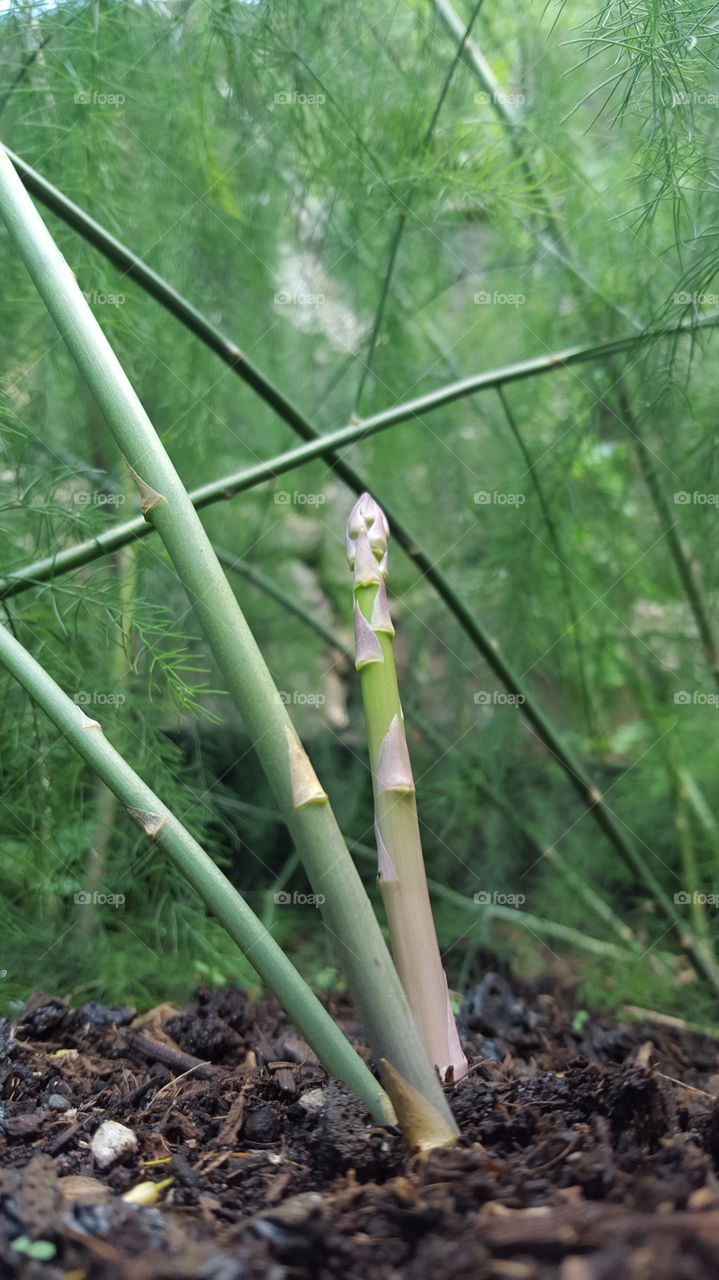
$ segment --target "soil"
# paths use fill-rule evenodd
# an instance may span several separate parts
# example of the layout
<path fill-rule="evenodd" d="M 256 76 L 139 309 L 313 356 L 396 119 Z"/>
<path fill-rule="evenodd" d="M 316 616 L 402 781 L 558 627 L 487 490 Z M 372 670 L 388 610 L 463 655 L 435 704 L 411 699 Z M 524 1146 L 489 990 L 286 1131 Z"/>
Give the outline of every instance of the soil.
<path fill-rule="evenodd" d="M 52 1280 L 311 1280 L 551 1280 L 696 1280 L 719 1276 L 719 1059 L 715 1041 L 655 1022 L 626 1024 L 578 1011 L 570 993 L 557 984 L 542 992 L 490 972 L 464 1002 L 461 1021 L 471 1072 L 450 1094 L 463 1137 L 455 1149 L 409 1158 L 396 1131 L 374 1125 L 360 1102 L 327 1076 L 275 1003 L 253 1004 L 239 990 L 200 991 L 183 1012 L 162 1006 L 139 1023 L 132 1010 L 87 1004 L 75 1011 L 59 998 L 36 992 L 17 1019 L 0 1023 L 0 1277 Z M 136 1145 L 102 1171 L 89 1145 L 100 1123 L 117 1120 L 134 1134 Z M 331 1002 L 331 1011 L 369 1062 L 353 1010 L 344 996 Z M 139 1183 L 166 1181 L 151 1204 L 130 1204 L 122 1197 Z"/>

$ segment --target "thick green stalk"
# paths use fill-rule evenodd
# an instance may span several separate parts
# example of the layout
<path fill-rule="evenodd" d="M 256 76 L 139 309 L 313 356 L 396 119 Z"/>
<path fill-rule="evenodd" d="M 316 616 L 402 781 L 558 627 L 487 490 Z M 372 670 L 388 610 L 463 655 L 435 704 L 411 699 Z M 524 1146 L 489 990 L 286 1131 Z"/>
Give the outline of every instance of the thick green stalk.
<path fill-rule="evenodd" d="M 341 658 L 349 657 L 349 651 L 343 640 L 325 624 L 315 611 L 307 607 L 298 599 L 284 591 L 275 581 L 241 558 L 213 543 L 216 554 L 221 564 L 230 572 L 238 573 L 264 593 L 279 603 L 284 609 L 318 634 L 330 648 L 336 650 Z"/>
<path fill-rule="evenodd" d="M 354 574 L 356 666 L 360 674 L 373 784 L 378 855 L 378 884 L 387 913 L 393 952 L 399 974 L 431 1059 L 443 1080 L 460 1080 L 469 1068 L 458 1038 L 433 920 L 422 851 L 414 785 L 406 739 L 392 644 L 393 632 L 386 589 L 388 526 L 383 511 L 368 493 L 361 496 L 348 519 L 347 551 Z"/>
<path fill-rule="evenodd" d="M 392 1109 L 386 1094 L 263 924 L 197 842 L 106 739 L 99 724 L 84 713 L 4 626 L 0 626 L 0 661 L 120 801 L 151 842 L 165 851 L 244 953 L 318 1055 L 328 1072 L 348 1084 L 365 1101 L 379 1122 L 393 1123 Z"/>
<path fill-rule="evenodd" d="M 57 248 L 5 153 L 0 149 L 0 210 L 11 236 L 59 330 L 98 403 L 132 471 L 141 496 L 142 515 L 151 520 L 163 540 L 277 798 L 278 805 L 302 859 L 315 893 L 324 897 L 323 917 L 337 944 L 344 969 L 371 1047 L 381 1061 L 391 1064 L 385 1075 L 396 1092 L 397 1076 L 427 1103 L 428 1125 L 436 1121 L 435 1135 L 442 1129 L 445 1141 L 454 1140 L 457 1130 L 413 1018 L 370 903 L 329 804 L 192 503 L 168 455 L 62 255 Z"/>

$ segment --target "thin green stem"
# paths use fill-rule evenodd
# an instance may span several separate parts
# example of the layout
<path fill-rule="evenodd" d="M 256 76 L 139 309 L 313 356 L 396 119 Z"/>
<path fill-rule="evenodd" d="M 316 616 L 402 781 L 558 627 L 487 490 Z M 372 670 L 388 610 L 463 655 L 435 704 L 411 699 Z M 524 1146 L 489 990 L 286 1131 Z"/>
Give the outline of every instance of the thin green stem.
<path fill-rule="evenodd" d="M 459 380 L 330 433 L 321 435 L 312 429 L 312 440 L 263 463 L 228 475 L 190 491 L 189 496 L 197 510 L 232 497 L 265 481 L 275 478 L 321 456 L 347 484 L 358 493 L 364 490 L 363 478 L 334 455 L 338 449 L 389 428 L 411 420 L 420 424 L 424 414 L 486 389 L 496 389 L 505 385 L 626 350 L 651 339 L 692 334 L 694 329 L 719 327 L 719 312 L 699 319 L 694 326 L 681 325 L 596 345 L 573 347 Z M 68 572 L 84 566 L 133 541 L 153 533 L 153 528 L 140 517 L 118 524 L 115 528 L 55 554 L 19 568 L 0 580 L 0 599 L 15 596 Z M 386 513 L 392 524 L 395 539 L 417 563 L 417 541 L 394 519 L 385 503 Z M 466 625 L 446 598 L 445 602 L 464 630 Z"/>
<path fill-rule="evenodd" d="M 503 388 L 499 387 L 497 391 L 508 425 L 521 453 L 538 499 L 557 564 L 575 649 L 580 688 L 588 732 L 593 735 L 593 714 L 579 626 L 579 617 L 572 591 L 566 561 L 562 552 L 556 523 L 542 485 L 536 465 L 520 430 L 515 416 Z"/>
<path fill-rule="evenodd" d="M 394 231 L 369 341 L 367 358 L 363 365 L 355 401 L 355 408 L 358 413 L 366 381 L 371 371 L 377 343 L 402 238 L 408 221 L 412 200 L 418 182 L 418 178 L 411 185 L 402 199 L 402 207 Z M 425 153 L 428 149 L 457 66 L 462 57 L 466 43 L 484 1 L 478 0 L 447 71 L 429 123 L 421 142 L 420 152 Z"/>
<path fill-rule="evenodd" d="M 317 1053 L 327 1070 L 355 1090 L 381 1122 L 392 1121 L 390 1101 L 335 1023 L 259 919 L 202 848 L 103 735 L 100 724 L 88 718 L 80 706 L 76 705 L 4 626 L 0 625 L 0 662 L 22 686 L 126 809 L 151 843 L 166 853 L 251 962 L 255 969 Z"/>

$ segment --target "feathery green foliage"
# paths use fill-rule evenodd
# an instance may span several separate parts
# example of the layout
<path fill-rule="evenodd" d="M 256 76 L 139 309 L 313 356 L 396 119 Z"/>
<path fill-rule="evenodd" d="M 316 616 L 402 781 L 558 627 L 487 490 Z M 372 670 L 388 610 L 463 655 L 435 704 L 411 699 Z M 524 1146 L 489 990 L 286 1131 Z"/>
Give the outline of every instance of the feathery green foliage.
<path fill-rule="evenodd" d="M 717 309 L 715 12 L 709 5 L 567 3 L 547 9 L 481 7 L 471 34 L 494 79 L 490 93 L 458 45 L 476 6 L 455 0 L 455 34 L 437 6 L 361 6 L 348 41 L 345 8 L 335 1 L 314 16 L 294 2 L 228 6 L 88 5 L 73 0 L 42 10 L 12 4 L 1 16 L 2 130 L 9 145 L 185 294 L 322 431 L 349 422 L 358 396 L 368 416 L 482 371 L 685 323 L 696 339 L 647 339 L 612 355 L 565 365 L 457 399 L 343 448 L 342 456 L 407 530 L 423 529 L 423 551 L 519 674 L 597 787 L 624 838 L 640 851 L 662 890 L 705 945 L 716 940 L 716 846 L 714 670 L 666 534 L 670 525 L 716 631 L 716 435 L 711 313 Z M 678 990 L 708 1018 L 711 999 L 675 960 L 676 986 L 665 978 L 672 938 L 645 883 L 601 834 L 595 811 L 539 744 L 500 680 L 410 558 L 396 555 L 392 571 L 403 699 L 447 746 L 443 755 L 407 717 L 430 878 L 468 905 L 445 900 L 436 917 L 451 984 L 465 986 L 476 975 L 483 947 L 508 948 L 528 970 L 560 964 L 571 943 L 556 936 L 540 943 L 491 911 L 515 911 L 619 946 L 612 918 L 622 919 L 648 960 L 580 962 L 595 995 L 670 1008 Z M 68 690 L 129 700 L 106 705 L 123 748 L 172 809 L 190 782 L 193 832 L 267 912 L 275 886 L 303 889 L 271 798 L 247 763 L 248 745 L 208 651 L 154 536 L 135 544 L 132 565 L 107 557 L 5 600 L 5 616 L 31 627 L 41 661 Z M 96 971 L 89 979 L 73 955 L 66 881 L 78 887 L 103 816 L 99 793 L 61 742 L 52 752 L 75 819 L 48 785 L 47 732 L 8 686 L 0 719 L 5 946 L 1 992 L 22 995 L 35 980 L 130 994 L 137 971 L 143 1000 L 162 996 L 146 945 L 161 946 L 174 986 L 227 953 L 191 897 L 147 876 L 122 951 L 113 945 L 117 923 L 96 912 Z M 0 576 L 111 530 L 129 515 L 121 465 L 4 236 L 0 512 L 5 551 Z M 296 438 L 273 408 L 60 220 L 50 226 L 189 488 L 198 488 L 289 451 Z M 350 644 L 346 578 L 336 548 L 351 495 L 318 457 L 202 514 L 212 542 L 248 562 Z M 373 812 L 359 707 L 345 660 L 325 637 L 302 632 L 258 585 L 236 579 L 236 591 L 348 835 L 368 841 Z M 334 962 L 304 908 L 274 910 L 274 923 L 320 971 Z M 138 842 L 116 821 L 105 851 L 107 886 Z M 658 506 L 639 467 L 636 434 L 644 441 L 665 502 Z M 544 851 L 552 847 L 584 879 L 588 894 L 577 893 Z M 54 944 L 49 961 L 31 968 L 40 953 L 22 932 Z M 591 908 L 592 893 L 610 904 L 613 918 Z M 121 591 L 136 576 L 132 610 Z M 405 226 L 389 271 L 398 220 Z M 227 736 L 210 718 L 230 719 Z"/>

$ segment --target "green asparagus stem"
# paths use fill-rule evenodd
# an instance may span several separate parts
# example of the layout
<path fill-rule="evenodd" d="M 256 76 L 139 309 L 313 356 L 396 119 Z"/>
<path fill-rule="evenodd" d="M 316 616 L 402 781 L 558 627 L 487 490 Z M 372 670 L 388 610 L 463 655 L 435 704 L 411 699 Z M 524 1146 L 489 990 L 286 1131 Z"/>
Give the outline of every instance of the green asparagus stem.
<path fill-rule="evenodd" d="M 387 913 L 395 963 L 430 1056 L 443 1081 L 460 1080 L 469 1067 L 461 1047 L 452 1013 L 433 920 L 422 854 L 415 790 L 404 727 L 392 642 L 394 633 L 385 584 L 389 530 L 385 514 L 372 497 L 365 492 L 354 506 L 347 525 L 347 553 L 354 572 L 356 666 L 360 674 L 374 792 L 378 862 L 378 884 Z"/>

